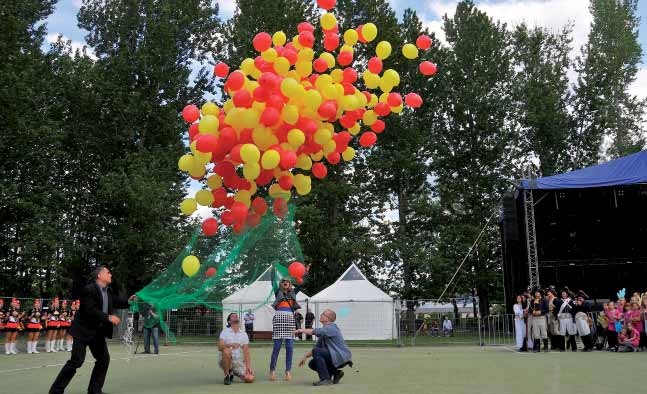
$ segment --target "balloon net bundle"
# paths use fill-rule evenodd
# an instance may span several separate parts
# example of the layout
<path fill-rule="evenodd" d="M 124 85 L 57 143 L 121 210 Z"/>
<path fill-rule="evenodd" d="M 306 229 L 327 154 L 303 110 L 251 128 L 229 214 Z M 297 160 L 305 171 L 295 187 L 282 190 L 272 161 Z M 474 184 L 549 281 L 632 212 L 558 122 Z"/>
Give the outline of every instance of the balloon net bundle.
<path fill-rule="evenodd" d="M 282 218 L 270 213 L 266 214 L 258 225 L 241 234 L 237 234 L 231 231 L 221 233 L 223 237 L 208 237 L 200 236 L 201 230 L 196 231 L 188 244 L 169 266 L 148 285 L 137 293 L 140 302 L 133 304 L 132 311 L 139 312 L 142 317 L 147 318 L 151 309 L 160 321 L 161 328 L 173 342 L 174 336 L 163 319 L 165 311 L 176 309 L 188 304 L 201 304 L 208 308 L 226 311 L 222 303 L 223 299 L 237 290 L 251 284 L 269 267 L 273 267 L 272 289 L 255 309 L 260 308 L 272 299 L 281 279 L 289 276 L 287 266 L 294 261 L 303 261 L 302 251 L 295 231 L 294 220 L 295 206 L 291 204 L 286 216 Z M 194 254 L 205 256 L 201 261 L 197 272 L 190 277 L 183 271 L 183 261 Z"/>

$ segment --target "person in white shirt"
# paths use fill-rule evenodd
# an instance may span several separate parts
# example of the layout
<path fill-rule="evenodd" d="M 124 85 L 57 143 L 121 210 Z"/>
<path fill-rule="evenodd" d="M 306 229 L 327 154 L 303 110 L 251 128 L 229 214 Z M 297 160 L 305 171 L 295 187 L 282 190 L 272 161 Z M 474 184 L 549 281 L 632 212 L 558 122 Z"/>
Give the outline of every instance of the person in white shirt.
<path fill-rule="evenodd" d="M 234 376 L 237 376 L 246 383 L 252 383 L 255 379 L 251 364 L 249 349 L 249 339 L 246 333 L 241 329 L 239 317 L 237 313 L 231 313 L 227 318 L 227 326 L 220 334 L 218 347 L 219 351 L 219 364 L 223 370 L 225 375 L 224 382 L 225 385 L 230 385 L 233 381 Z"/>
<path fill-rule="evenodd" d="M 443 332 L 445 336 L 449 336 L 452 334 L 453 330 L 453 327 L 451 319 L 450 321 L 445 315 L 443 323 Z"/>
<path fill-rule="evenodd" d="M 253 341 L 253 332 L 255 316 L 251 309 L 249 309 L 244 315 L 245 332 L 247 333 L 250 340 L 251 341 Z"/>

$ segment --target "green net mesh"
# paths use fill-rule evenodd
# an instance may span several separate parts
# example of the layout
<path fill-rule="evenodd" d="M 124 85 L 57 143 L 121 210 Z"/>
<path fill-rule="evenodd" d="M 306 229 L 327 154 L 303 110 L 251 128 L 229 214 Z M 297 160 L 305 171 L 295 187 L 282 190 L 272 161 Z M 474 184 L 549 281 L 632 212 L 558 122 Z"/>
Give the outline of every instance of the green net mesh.
<path fill-rule="evenodd" d="M 240 235 L 233 233 L 229 228 L 221 230 L 220 237 L 205 237 L 198 228 L 189 243 L 167 268 L 148 285 L 137 293 L 139 301 L 131 305 L 131 311 L 147 315 L 151 307 L 160 318 L 160 327 L 172 342 L 176 339 L 163 318 L 165 311 L 176 309 L 188 304 L 201 304 L 208 308 L 227 311 L 222 302 L 224 298 L 253 282 L 271 266 L 273 274 L 272 289 L 263 301 L 259 302 L 255 309 L 261 308 L 273 297 L 281 279 L 288 276 L 287 265 L 294 261 L 303 261 L 303 256 L 294 225 L 295 206 L 290 204 L 287 215 L 283 218 L 277 217 L 270 211 L 266 213 L 259 225 Z M 191 277 L 186 276 L 182 269 L 183 259 L 189 255 L 194 255 L 201 259 L 200 271 Z M 211 276 L 207 276 L 207 272 L 212 267 L 216 272 Z"/>

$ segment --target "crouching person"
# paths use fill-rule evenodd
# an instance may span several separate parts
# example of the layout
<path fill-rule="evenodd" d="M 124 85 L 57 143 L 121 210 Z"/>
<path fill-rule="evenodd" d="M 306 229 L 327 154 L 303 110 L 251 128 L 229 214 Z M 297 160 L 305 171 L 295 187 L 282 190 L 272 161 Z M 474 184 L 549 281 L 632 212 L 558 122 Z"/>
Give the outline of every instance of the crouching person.
<path fill-rule="evenodd" d="M 249 339 L 245 331 L 241 329 L 239 317 L 237 313 L 231 313 L 227 318 L 227 327 L 221 331 L 218 348 L 219 348 L 219 366 L 223 369 L 225 377 L 224 384 L 229 385 L 233 382 L 234 376 L 237 376 L 246 383 L 252 383 L 255 378 L 251 365 L 249 349 Z"/>
<path fill-rule="evenodd" d="M 352 366 L 351 353 L 344 340 L 341 331 L 335 323 L 336 317 L 336 313 L 329 309 L 325 309 L 321 315 L 319 320 L 322 325 L 322 328 L 296 330 L 296 334 L 317 335 L 317 341 L 314 348 L 306 354 L 299 364 L 299 366 L 303 366 L 309 357 L 313 358 L 309 363 L 309 367 L 318 373 L 319 377 L 319 381 L 312 384 L 315 386 L 320 386 L 340 383 L 339 382 L 345 373 L 340 369 L 347 365 Z"/>

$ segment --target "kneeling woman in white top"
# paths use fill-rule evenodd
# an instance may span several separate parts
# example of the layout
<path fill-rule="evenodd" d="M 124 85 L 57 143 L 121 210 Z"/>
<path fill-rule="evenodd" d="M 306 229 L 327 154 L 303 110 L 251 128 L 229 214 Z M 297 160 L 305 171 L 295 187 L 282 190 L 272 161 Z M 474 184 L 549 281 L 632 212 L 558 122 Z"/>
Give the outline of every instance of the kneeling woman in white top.
<path fill-rule="evenodd" d="M 233 381 L 234 376 L 238 376 L 243 381 L 247 383 L 252 383 L 255 379 L 251 364 L 249 349 L 249 339 L 245 331 L 240 328 L 240 322 L 238 314 L 232 312 L 227 318 L 227 328 L 223 329 L 220 335 L 219 344 L 219 364 L 223 370 L 225 375 L 224 382 L 225 385 L 230 385 Z"/>

